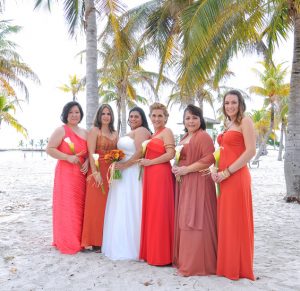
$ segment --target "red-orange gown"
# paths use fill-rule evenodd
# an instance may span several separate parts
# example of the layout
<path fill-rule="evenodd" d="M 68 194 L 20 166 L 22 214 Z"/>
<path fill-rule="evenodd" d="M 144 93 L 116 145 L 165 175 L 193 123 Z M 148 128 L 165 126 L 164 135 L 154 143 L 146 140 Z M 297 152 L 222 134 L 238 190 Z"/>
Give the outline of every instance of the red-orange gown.
<path fill-rule="evenodd" d="M 217 268 L 217 275 L 224 276 L 232 280 L 237 280 L 240 278 L 247 278 L 254 281 L 253 264 L 254 242 L 254 233 L 251 186 L 251 178 L 247 165 L 238 170 L 228 178 L 220 183 L 220 190 L 221 194 L 218 200 L 218 245 Z M 224 170 L 234 162 L 246 150 L 242 133 L 235 131 L 228 131 L 218 136 L 218 143 L 224 148 L 221 152 L 219 166 L 220 171 Z"/>
<path fill-rule="evenodd" d="M 99 153 L 99 166 L 102 179 L 103 179 L 104 193 L 102 191 L 101 187 L 97 187 L 95 184 L 95 180 L 90 176 L 92 173 L 90 168 L 87 174 L 89 178 L 86 185 L 86 195 L 83 227 L 81 244 L 83 247 L 92 246 L 102 246 L 103 232 L 104 217 L 107 199 L 108 195 L 109 187 L 107 179 L 107 174 L 110 164 L 103 159 L 105 154 L 110 151 L 117 148 L 117 140 L 116 138 L 112 140 L 107 137 L 102 135 L 100 130 L 97 137 L 97 141 L 95 153 Z"/>
<path fill-rule="evenodd" d="M 216 274 L 217 248 L 217 203 L 215 185 L 210 175 L 201 174 L 197 172 L 193 172 L 181 177 L 181 182 L 176 182 L 175 207 L 175 230 L 174 253 L 173 262 L 183 276 L 201 275 L 207 275 Z M 180 157 L 179 166 L 187 166 L 197 162 L 209 166 L 214 163 L 214 146 L 211 137 L 204 130 L 198 130 L 192 137 L 187 145 L 186 143 L 181 151 Z"/>
<path fill-rule="evenodd" d="M 74 254 L 81 250 L 81 238 L 85 197 L 86 175 L 80 172 L 80 166 L 63 160 L 58 160 L 55 171 L 53 195 L 53 241 L 52 245 L 56 247 L 61 253 L 68 254 Z M 87 156 L 87 142 L 75 133 L 68 126 L 64 125 L 65 133 L 65 137 L 63 138 L 69 137 L 74 144 L 75 153 L 84 153 L 80 158 L 81 164 Z M 72 155 L 73 154 L 68 144 L 63 140 L 61 144 L 59 145 L 58 150 L 64 153 Z"/>
<path fill-rule="evenodd" d="M 174 178 L 171 169 L 170 162 L 144 167 L 143 186 L 142 219 L 141 233 L 140 254 L 140 258 L 151 265 L 166 265 L 171 264 L 173 251 L 174 221 Z M 148 159 L 153 159 L 162 155 L 166 152 L 162 139 L 152 138 L 152 140 L 148 143 L 145 158 Z"/>

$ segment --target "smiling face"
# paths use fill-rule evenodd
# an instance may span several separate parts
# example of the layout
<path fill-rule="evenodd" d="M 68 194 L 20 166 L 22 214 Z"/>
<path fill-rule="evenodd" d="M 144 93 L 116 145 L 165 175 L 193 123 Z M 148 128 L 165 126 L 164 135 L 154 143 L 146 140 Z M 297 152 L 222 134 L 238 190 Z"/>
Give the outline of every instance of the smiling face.
<path fill-rule="evenodd" d="M 231 120 L 235 120 L 238 114 L 239 110 L 239 105 L 238 96 L 237 96 L 233 94 L 229 94 L 225 97 L 224 104 L 224 109 L 226 114 L 230 119 Z"/>
<path fill-rule="evenodd" d="M 109 124 L 111 121 L 111 114 L 109 109 L 105 107 L 102 111 L 101 116 L 101 121 L 102 125 L 109 125 Z"/>
<path fill-rule="evenodd" d="M 150 114 L 150 118 L 152 123 L 155 130 L 156 131 L 164 127 L 166 123 L 167 119 L 168 118 L 164 115 L 164 111 L 161 109 L 154 109 Z"/>
<path fill-rule="evenodd" d="M 142 118 L 139 112 L 137 111 L 131 111 L 129 115 L 128 121 L 131 128 L 133 130 L 141 126 L 142 126 Z"/>
<path fill-rule="evenodd" d="M 76 106 L 71 107 L 68 113 L 67 120 L 68 124 L 74 126 L 78 125 L 81 119 L 81 114 L 79 109 L 78 106 L 74 105 Z"/>
<path fill-rule="evenodd" d="M 201 125 L 200 117 L 196 115 L 193 115 L 191 112 L 187 111 L 186 110 L 184 117 L 184 125 L 187 130 L 188 133 L 193 133 L 199 129 Z"/>

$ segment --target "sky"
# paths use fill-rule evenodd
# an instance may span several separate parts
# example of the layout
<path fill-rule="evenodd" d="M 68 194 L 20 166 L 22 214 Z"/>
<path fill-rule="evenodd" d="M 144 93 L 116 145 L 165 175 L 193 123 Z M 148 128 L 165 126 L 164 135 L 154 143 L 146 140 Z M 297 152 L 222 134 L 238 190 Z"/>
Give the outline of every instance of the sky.
<path fill-rule="evenodd" d="M 18 120 L 29 131 L 29 139 L 39 140 L 48 138 L 55 128 L 61 125 L 60 116 L 63 105 L 72 99 L 71 93 L 65 93 L 58 89 L 59 86 L 68 82 L 69 75 L 75 74 L 82 78 L 85 73 L 85 65 L 76 55 L 85 48 L 85 39 L 82 33 L 76 41 L 68 36 L 67 28 L 61 7 L 53 5 L 51 15 L 48 10 L 41 9 L 33 11 L 33 0 L 17 0 L 6 1 L 5 13 L 0 18 L 5 19 L 11 19 L 12 23 L 23 27 L 22 31 L 11 39 L 18 44 L 18 52 L 22 57 L 24 62 L 29 65 L 41 80 L 41 86 L 25 80 L 30 95 L 28 103 L 22 102 L 22 110 L 18 109 L 16 116 Z M 257 62 L 263 59 L 255 55 L 244 55 L 240 54 L 230 63 L 230 70 L 234 72 L 235 76 L 229 79 L 225 85 L 246 90 L 249 86 L 258 84 L 258 80 L 251 68 L 258 67 Z M 3 123 L 0 129 L 0 148 L 6 148 L 17 147 L 19 142 L 23 137 Z M 286 66 L 291 67 L 292 55 L 292 38 L 287 42 L 283 43 L 277 50 L 275 56 L 275 62 L 287 62 Z M 181 117 L 178 121 L 178 111 L 173 109 L 170 113 L 168 125 L 175 131 L 179 129 L 177 123 L 181 121 Z M 248 109 L 259 108 L 262 104 L 262 98 L 254 97 L 247 104 Z M 213 112 L 206 103 L 204 109 L 204 116 L 213 118 Z M 128 7 L 132 7 L 144 1 L 132 0 L 123 1 Z M 78 95 L 78 100 L 85 110 L 85 91 Z M 85 127 L 84 120 L 81 125 Z"/>

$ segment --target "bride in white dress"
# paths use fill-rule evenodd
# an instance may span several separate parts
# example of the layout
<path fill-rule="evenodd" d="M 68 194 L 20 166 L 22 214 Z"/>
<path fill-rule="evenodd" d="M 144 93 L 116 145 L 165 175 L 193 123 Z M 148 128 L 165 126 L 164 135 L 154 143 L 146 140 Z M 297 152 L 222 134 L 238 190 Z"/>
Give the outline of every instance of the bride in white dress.
<path fill-rule="evenodd" d="M 121 260 L 130 259 L 137 260 L 139 256 L 140 240 L 141 215 L 142 197 L 142 181 L 138 180 L 139 172 L 139 167 L 137 161 L 141 156 L 142 150 L 142 142 L 150 138 L 150 133 L 146 117 L 144 112 L 140 107 L 135 107 L 130 110 L 129 115 L 128 122 L 131 128 L 131 132 L 127 135 L 120 138 L 117 145 L 118 149 L 124 150 L 125 158 L 120 162 L 116 164 L 116 168 L 122 170 L 122 178 L 119 180 L 113 180 L 109 190 L 105 213 L 103 236 L 102 253 L 106 256 L 113 260 Z"/>

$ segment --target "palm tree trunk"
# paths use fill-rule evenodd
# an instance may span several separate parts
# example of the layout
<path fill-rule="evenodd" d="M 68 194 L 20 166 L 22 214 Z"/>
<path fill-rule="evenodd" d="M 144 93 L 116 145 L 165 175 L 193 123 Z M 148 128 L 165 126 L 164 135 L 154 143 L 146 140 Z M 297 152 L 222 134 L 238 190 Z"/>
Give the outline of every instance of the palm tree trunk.
<path fill-rule="evenodd" d="M 95 114 L 99 105 L 98 87 L 97 74 L 97 35 L 96 16 L 94 4 L 94 0 L 85 0 L 85 7 L 86 11 L 85 15 L 86 27 L 86 125 L 88 129 L 91 128 Z"/>
<path fill-rule="evenodd" d="M 284 119 L 282 119 L 281 127 L 280 138 L 280 142 L 278 155 L 278 159 L 276 160 L 281 161 L 282 161 L 282 157 L 283 145 L 284 129 L 285 126 Z"/>
<path fill-rule="evenodd" d="M 121 89 L 121 93 L 120 97 L 121 103 L 121 134 L 122 136 L 126 134 L 127 121 L 126 116 L 126 88 L 122 82 Z"/>
<path fill-rule="evenodd" d="M 202 110 L 203 112 L 203 95 L 202 95 L 200 90 L 197 90 L 196 95 L 197 100 L 199 104 L 199 106 Z"/>
<path fill-rule="evenodd" d="M 285 198 L 287 202 L 296 201 L 300 202 L 300 92 L 300 28 L 300 14 L 296 14 L 294 17 L 294 44 L 292 68 L 290 90 L 290 96 L 288 100 L 288 122 L 286 144 L 286 148 L 284 164 L 284 168 L 286 184 L 286 189 L 287 193 Z"/>

